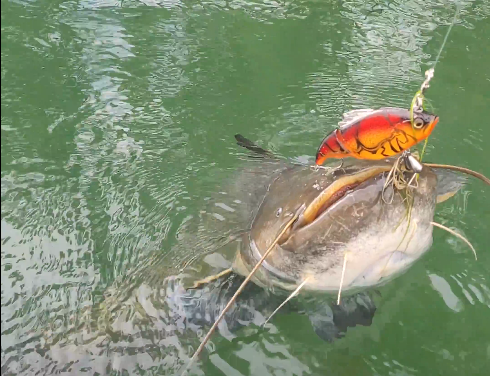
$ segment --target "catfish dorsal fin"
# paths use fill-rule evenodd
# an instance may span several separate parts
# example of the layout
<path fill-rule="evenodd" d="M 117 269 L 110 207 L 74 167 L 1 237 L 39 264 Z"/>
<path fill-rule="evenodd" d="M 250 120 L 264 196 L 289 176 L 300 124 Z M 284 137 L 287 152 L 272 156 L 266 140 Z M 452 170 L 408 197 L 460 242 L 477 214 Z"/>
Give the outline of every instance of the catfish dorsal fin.
<path fill-rule="evenodd" d="M 355 109 L 357 110 L 352 110 L 347 112 L 342 115 L 342 119 L 338 124 L 338 126 L 341 130 L 345 128 L 351 124 L 356 122 L 356 121 L 369 115 L 376 111 L 377 110 L 371 109 Z"/>
<path fill-rule="evenodd" d="M 239 134 L 236 134 L 235 137 L 236 140 L 238 145 L 243 147 L 256 153 L 263 156 L 273 157 L 273 154 L 269 151 L 262 148 L 258 146 L 250 140 Z"/>

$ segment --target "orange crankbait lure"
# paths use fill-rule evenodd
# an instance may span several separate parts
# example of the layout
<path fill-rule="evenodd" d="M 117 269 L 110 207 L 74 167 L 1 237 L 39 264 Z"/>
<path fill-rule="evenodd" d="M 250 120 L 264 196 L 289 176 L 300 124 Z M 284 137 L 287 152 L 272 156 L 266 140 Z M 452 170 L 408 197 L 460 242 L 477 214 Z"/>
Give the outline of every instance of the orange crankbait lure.
<path fill-rule="evenodd" d="M 337 129 L 330 133 L 322 142 L 316 154 L 316 164 L 321 165 L 329 158 L 336 158 L 353 157 L 359 159 L 378 160 L 393 156 L 406 150 L 428 137 L 439 120 L 438 116 L 422 111 L 414 113 L 413 126 L 411 120 L 410 111 L 406 109 L 386 107 L 378 110 L 367 109 L 351 111 L 345 114 Z"/>

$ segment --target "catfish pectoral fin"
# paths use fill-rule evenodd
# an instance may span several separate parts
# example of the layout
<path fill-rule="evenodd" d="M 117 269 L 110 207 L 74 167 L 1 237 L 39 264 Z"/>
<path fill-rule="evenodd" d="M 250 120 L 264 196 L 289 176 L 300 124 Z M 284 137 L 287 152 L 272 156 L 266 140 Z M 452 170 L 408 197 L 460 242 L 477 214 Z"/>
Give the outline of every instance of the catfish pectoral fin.
<path fill-rule="evenodd" d="M 366 293 L 359 293 L 349 297 L 343 298 L 341 304 L 337 305 L 332 302 L 330 305 L 321 305 L 316 311 L 307 314 L 315 332 L 319 337 L 328 342 L 332 342 L 344 336 L 348 328 L 360 325 L 365 326 L 370 326 L 376 310 L 376 307 L 370 296 Z"/>
<path fill-rule="evenodd" d="M 327 342 L 331 343 L 336 339 L 342 337 L 340 331 L 336 326 L 333 320 L 333 313 L 328 305 L 322 311 L 318 311 L 314 313 L 308 315 L 308 317 L 316 334 L 322 339 Z"/>

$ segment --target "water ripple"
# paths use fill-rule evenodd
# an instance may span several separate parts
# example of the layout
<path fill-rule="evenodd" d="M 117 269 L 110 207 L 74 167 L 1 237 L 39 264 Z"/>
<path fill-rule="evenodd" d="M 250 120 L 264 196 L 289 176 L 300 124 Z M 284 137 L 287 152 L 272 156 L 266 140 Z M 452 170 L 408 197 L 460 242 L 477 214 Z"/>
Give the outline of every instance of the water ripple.
<path fill-rule="evenodd" d="M 48 2 L 15 0 L 2 3 L 2 136 L 1 161 L 2 374 L 173 374 L 186 363 L 207 328 L 187 320 L 190 301 L 181 283 L 209 275 L 229 266 L 237 249 L 237 237 L 246 229 L 257 206 L 257 197 L 249 197 L 271 174 L 266 167 L 257 172 L 258 161 L 234 144 L 233 135 L 238 132 L 283 156 L 311 156 L 317 143 L 348 109 L 386 105 L 406 106 L 438 50 L 453 11 L 453 2 L 420 0 L 368 3 L 357 0 L 339 3 L 307 1 L 263 1 L 93 0 Z M 474 263 L 463 244 L 444 233 L 435 234 L 435 249 L 405 277 L 386 287 L 372 327 L 351 331 L 340 343 L 326 344 L 317 339 L 306 316 L 299 313 L 282 315 L 264 331 L 254 322 L 237 334 L 223 325 L 195 370 L 201 374 L 428 374 L 436 367 L 446 374 L 472 373 L 488 355 L 468 338 L 490 307 L 487 254 L 481 252 L 481 263 Z M 460 89 L 476 110 L 453 114 L 453 106 L 443 109 L 455 137 L 438 137 L 434 144 L 465 164 L 471 155 L 458 152 L 465 147 L 481 157 L 486 128 L 476 127 L 487 106 L 483 76 L 457 71 L 448 63 L 444 82 L 471 80 L 472 90 Z M 438 210 L 438 218 L 475 240 L 477 248 L 485 251 L 485 213 L 476 210 L 488 204 L 484 190 L 471 184 Z M 441 57 L 457 54 L 467 57 L 470 68 L 481 62 L 486 34 L 480 30 L 490 13 L 487 2 L 461 1 L 462 11 L 451 46 Z M 470 162 L 485 170 L 485 157 Z M 467 355 L 454 337 L 469 345 Z M 177 279 L 183 265 L 189 265 Z M 462 122 L 474 128 L 459 127 Z"/>

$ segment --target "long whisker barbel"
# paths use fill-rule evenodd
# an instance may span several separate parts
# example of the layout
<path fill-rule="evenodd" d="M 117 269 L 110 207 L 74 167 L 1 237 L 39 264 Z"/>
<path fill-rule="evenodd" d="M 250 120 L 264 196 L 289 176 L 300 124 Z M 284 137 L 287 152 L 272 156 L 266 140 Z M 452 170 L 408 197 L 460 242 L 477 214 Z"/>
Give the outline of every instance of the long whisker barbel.
<path fill-rule="evenodd" d="M 431 221 L 430 223 L 434 226 L 438 227 L 442 229 L 459 238 L 465 242 L 471 249 L 472 250 L 476 260 L 478 259 L 476 251 L 472 244 L 463 236 L 455 231 L 441 224 Z"/>
<path fill-rule="evenodd" d="M 382 193 L 382 198 L 385 203 L 390 204 L 393 200 L 386 200 L 384 193 L 388 186 L 392 185 L 399 190 L 407 188 L 411 188 L 416 189 L 418 185 L 418 181 L 415 177 L 419 174 L 414 174 L 411 179 L 407 182 L 403 176 L 403 173 L 399 167 L 402 156 L 395 162 L 387 177 Z M 445 169 L 454 171 L 466 174 L 474 177 L 480 180 L 486 184 L 490 186 L 490 179 L 481 173 L 472 170 L 467 168 L 458 166 L 442 164 L 432 163 L 423 163 L 423 165 L 432 168 Z"/>
<path fill-rule="evenodd" d="M 296 212 L 294 216 L 288 221 L 282 230 L 277 236 L 257 263 L 224 308 L 208 332 L 198 348 L 195 352 L 182 373 L 181 376 L 187 375 L 189 369 L 201 352 L 222 319 L 231 306 L 250 280 L 266 258 L 267 258 L 286 231 L 290 228 L 293 224 L 304 211 L 306 207 L 304 203 Z"/>
<path fill-rule="evenodd" d="M 441 164 L 431 163 L 424 163 L 422 164 L 428 167 L 430 167 L 452 170 L 470 175 L 482 181 L 486 184 L 490 186 L 490 179 L 484 175 L 480 173 L 467 168 L 457 166 Z"/>
<path fill-rule="evenodd" d="M 266 320 L 263 325 L 264 327 L 276 313 L 291 299 L 298 294 L 301 289 L 307 282 L 309 278 L 307 277 L 288 297 L 282 302 Z"/>

